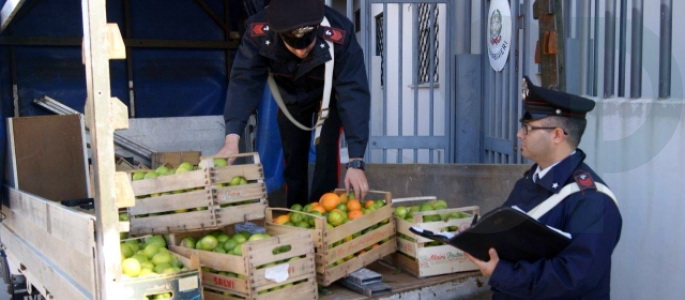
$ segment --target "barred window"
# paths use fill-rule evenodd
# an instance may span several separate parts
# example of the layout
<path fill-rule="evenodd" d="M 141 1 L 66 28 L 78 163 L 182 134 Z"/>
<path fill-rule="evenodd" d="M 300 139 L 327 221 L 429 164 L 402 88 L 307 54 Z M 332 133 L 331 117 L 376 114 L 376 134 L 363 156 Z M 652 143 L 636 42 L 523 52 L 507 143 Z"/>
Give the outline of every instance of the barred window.
<path fill-rule="evenodd" d="M 419 58 L 419 71 L 418 78 L 420 83 L 438 82 L 438 65 L 439 61 L 438 56 L 439 43 L 438 38 L 439 29 L 438 20 L 439 11 L 437 5 L 428 3 L 420 3 L 418 6 L 418 14 L 419 36 L 418 40 Z M 433 68 L 431 73 L 431 61 L 433 61 Z M 431 34 L 431 24 L 433 32 Z"/>

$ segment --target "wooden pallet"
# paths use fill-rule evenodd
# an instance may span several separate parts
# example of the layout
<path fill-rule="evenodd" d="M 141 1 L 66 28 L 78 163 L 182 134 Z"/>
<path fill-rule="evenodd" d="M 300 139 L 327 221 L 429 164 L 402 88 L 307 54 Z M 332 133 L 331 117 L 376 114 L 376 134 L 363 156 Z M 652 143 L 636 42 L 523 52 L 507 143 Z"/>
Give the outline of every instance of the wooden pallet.
<path fill-rule="evenodd" d="M 186 255 L 196 254 L 199 258 L 202 266 L 216 270 L 240 274 L 242 278 L 230 277 L 202 270 L 202 280 L 204 288 L 204 299 L 317 299 L 318 295 L 315 270 L 314 251 L 311 232 L 303 229 L 286 233 L 274 232 L 266 229 L 272 237 L 257 241 L 249 242 L 242 245 L 242 256 L 231 255 L 187 248 L 180 246 L 181 239 L 190 236 L 198 238 L 212 231 L 200 231 L 176 233 L 170 235 L 170 247 L 173 251 Z M 273 267 L 261 267 L 267 264 L 291 259 L 295 257 L 301 258 L 287 264 L 288 277 L 284 282 L 277 283 L 265 277 L 270 268 L 284 267 L 282 263 Z M 285 253 L 273 254 L 273 250 L 287 245 L 291 245 L 291 250 Z M 233 226 L 227 226 L 222 229 L 229 234 L 233 234 Z M 266 292 L 270 289 L 291 284 L 294 285 Z"/>
<path fill-rule="evenodd" d="M 134 207 L 129 208 L 130 222 L 130 233 L 134 235 L 167 233 L 203 229 L 210 229 L 250 220 L 263 219 L 264 210 L 267 206 L 266 191 L 262 166 L 257 153 L 246 153 L 232 156 L 229 158 L 248 160 L 248 163 L 236 164 L 223 167 L 213 167 L 214 157 L 203 157 L 200 162 L 201 168 L 193 171 L 150 179 L 131 181 L 132 190 L 137 199 Z M 234 186 L 223 186 L 236 176 L 243 176 L 249 184 Z"/>
<path fill-rule="evenodd" d="M 389 192 L 377 191 L 370 191 L 367 198 L 374 199 L 382 198 L 386 201 L 386 205 L 356 220 L 348 222 L 335 228 L 328 228 L 325 217 L 302 213 L 315 218 L 315 228 L 307 230 L 314 232 L 312 236 L 316 252 L 316 264 L 317 280 L 320 285 L 327 286 L 339 279 L 385 256 L 395 252 L 397 247 L 395 236 L 395 222 L 392 216 L 392 200 Z M 266 227 L 275 232 L 280 232 L 284 233 L 302 230 L 301 228 L 291 226 L 274 224 L 273 221 L 277 216 L 294 211 L 288 209 L 268 208 L 266 214 Z M 377 224 L 380 226 L 363 234 L 358 237 L 332 248 L 328 246 L 354 234 Z M 376 248 L 368 250 L 363 254 L 352 258 L 340 264 L 333 266 L 333 264 L 351 256 L 378 243 L 382 243 Z M 335 190 L 339 195 L 343 190 Z M 385 224 L 381 223 L 387 220 Z"/>
<path fill-rule="evenodd" d="M 407 272 L 418 278 L 429 276 L 458 272 L 478 270 L 478 267 L 469 261 L 462 251 L 450 245 L 444 245 L 432 246 L 427 244 L 435 241 L 412 233 L 408 228 L 416 226 L 435 232 L 439 232 L 450 226 L 457 226 L 461 232 L 470 226 L 474 215 L 479 213 L 479 206 L 466 207 L 413 213 L 414 223 L 396 217 L 398 239 L 397 237 L 398 248 L 393 258 L 398 266 Z M 432 222 L 422 222 L 424 216 L 447 213 L 460 212 L 469 215 L 463 218 Z M 435 200 L 435 197 L 416 197 L 414 198 L 395 199 L 395 206 L 409 202 L 415 203 Z M 400 234 L 409 237 L 412 241 L 402 238 Z"/>

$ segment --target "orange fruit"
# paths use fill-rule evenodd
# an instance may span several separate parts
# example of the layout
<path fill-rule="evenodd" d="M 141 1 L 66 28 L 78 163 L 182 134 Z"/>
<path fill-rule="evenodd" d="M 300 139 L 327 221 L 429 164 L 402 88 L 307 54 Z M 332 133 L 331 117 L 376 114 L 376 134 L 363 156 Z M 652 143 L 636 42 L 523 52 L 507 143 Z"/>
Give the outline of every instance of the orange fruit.
<path fill-rule="evenodd" d="M 339 197 L 340 199 L 342 204 L 346 204 L 348 200 L 348 194 L 346 193 L 342 193 L 342 195 L 341 193 Z"/>
<path fill-rule="evenodd" d="M 364 216 L 363 212 L 359 210 L 353 210 L 348 213 L 348 219 L 350 220 L 354 220 L 363 216 Z"/>
<path fill-rule="evenodd" d="M 357 256 L 360 256 L 366 253 L 366 252 L 367 251 L 363 250 L 359 252 L 358 251 Z"/>
<path fill-rule="evenodd" d="M 364 207 L 366 208 L 370 208 L 375 206 L 375 201 L 373 200 L 367 200 L 365 203 Z"/>
<path fill-rule="evenodd" d="M 274 219 L 274 223 L 280 225 L 284 224 L 290 221 L 290 216 L 288 215 L 282 215 Z"/>
<path fill-rule="evenodd" d="M 350 211 L 360 211 L 361 209 L 361 204 L 358 200 L 352 199 L 353 200 L 348 200 L 347 207 L 349 212 Z"/>
<path fill-rule="evenodd" d="M 372 249 L 375 249 L 379 247 L 379 244 L 375 243 L 377 244 L 372 245 Z"/>
<path fill-rule="evenodd" d="M 319 205 L 320 206 L 315 206 L 311 208 L 311 211 L 314 212 L 314 211 L 318 212 L 322 214 L 326 213 L 326 211 L 323 207 Z"/>
<path fill-rule="evenodd" d="M 334 193 L 326 193 L 320 198 L 319 202 L 323 207 L 326 211 L 330 211 L 336 208 L 340 203 L 340 198 Z"/>

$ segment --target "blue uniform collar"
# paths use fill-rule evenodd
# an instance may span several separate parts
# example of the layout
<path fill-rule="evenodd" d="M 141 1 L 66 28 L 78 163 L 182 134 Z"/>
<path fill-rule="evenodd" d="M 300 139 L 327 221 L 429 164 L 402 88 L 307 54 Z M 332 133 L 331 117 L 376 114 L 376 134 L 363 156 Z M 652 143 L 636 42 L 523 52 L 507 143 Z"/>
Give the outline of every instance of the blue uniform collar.
<path fill-rule="evenodd" d="M 563 160 L 555 166 L 542 178 L 536 182 L 536 184 L 554 193 L 558 193 L 572 178 L 574 172 L 584 160 L 586 156 L 584 152 L 580 149 L 576 149 L 576 152 Z M 534 172 L 537 167 L 537 163 L 530 169 Z"/>

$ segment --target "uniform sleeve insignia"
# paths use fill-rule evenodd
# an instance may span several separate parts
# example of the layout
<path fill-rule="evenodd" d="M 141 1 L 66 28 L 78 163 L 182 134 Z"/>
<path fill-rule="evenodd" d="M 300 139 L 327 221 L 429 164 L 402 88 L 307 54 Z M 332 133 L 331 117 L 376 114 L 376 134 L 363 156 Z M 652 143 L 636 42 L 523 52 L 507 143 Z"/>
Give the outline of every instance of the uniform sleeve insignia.
<path fill-rule="evenodd" d="M 582 170 L 577 170 L 574 174 L 574 178 L 580 189 L 581 194 L 582 193 L 587 190 L 596 190 L 596 186 L 594 181 L 589 172 Z"/>
<path fill-rule="evenodd" d="M 328 40 L 337 44 L 343 44 L 345 39 L 346 33 L 347 32 L 341 29 L 330 27 L 323 27 L 322 38 Z"/>
<path fill-rule="evenodd" d="M 250 31 L 250 37 L 260 37 L 265 36 L 267 31 L 269 31 L 269 27 L 267 23 L 266 23 L 260 22 L 262 23 L 251 23 L 249 27 Z"/>

